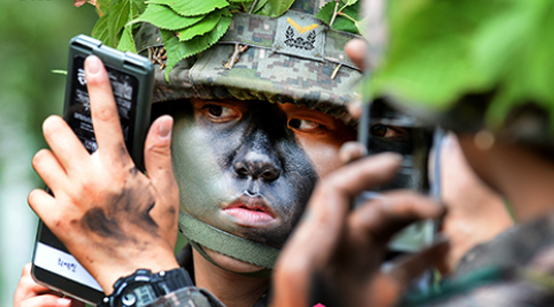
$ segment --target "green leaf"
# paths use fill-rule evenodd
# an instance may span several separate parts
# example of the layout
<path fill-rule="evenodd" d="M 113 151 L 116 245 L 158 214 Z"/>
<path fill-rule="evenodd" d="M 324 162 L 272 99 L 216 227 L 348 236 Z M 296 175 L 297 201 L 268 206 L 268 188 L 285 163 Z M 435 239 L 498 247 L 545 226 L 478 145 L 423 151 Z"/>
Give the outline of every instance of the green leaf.
<path fill-rule="evenodd" d="M 341 0 L 345 5 L 350 6 L 355 4 L 358 3 L 358 0 L 349 0 L 343 1 L 345 0 Z"/>
<path fill-rule="evenodd" d="M 267 4 L 268 0 L 258 0 L 258 3 L 257 1 L 256 5 L 252 11 L 253 14 L 256 14 Z M 248 10 L 249 12 L 251 9 L 251 7 L 249 7 Z"/>
<path fill-rule="evenodd" d="M 122 30 L 129 21 L 130 9 L 130 0 L 123 0 L 112 6 L 110 8 L 109 12 L 110 18 L 108 18 L 108 32 L 109 36 L 107 41 L 105 42 L 107 45 L 115 48 L 117 46 Z"/>
<path fill-rule="evenodd" d="M 196 36 L 202 35 L 208 32 L 213 30 L 215 28 L 222 17 L 224 10 L 218 10 L 209 14 L 201 21 L 192 26 L 176 32 L 181 42 L 189 40 Z"/>
<path fill-rule="evenodd" d="M 360 16 L 359 12 L 360 8 L 360 3 L 356 1 L 350 1 L 353 2 L 351 6 L 348 6 L 343 9 L 341 14 L 348 15 L 346 16 L 338 15 L 333 23 L 332 28 L 340 31 L 344 31 L 357 34 L 361 33 L 357 25 L 360 21 Z M 332 19 L 335 7 L 335 2 L 331 1 L 324 5 L 316 16 L 318 18 L 329 24 Z"/>
<path fill-rule="evenodd" d="M 117 47 L 117 49 L 124 52 L 128 51 L 130 52 L 137 53 L 135 42 L 133 36 L 132 30 L 132 26 L 128 26 L 124 28 L 121 38 Z"/>
<path fill-rule="evenodd" d="M 168 6 L 178 14 L 186 17 L 191 16 L 205 15 L 217 9 L 220 9 L 229 6 L 228 2 L 224 0 L 189 0 L 185 1 L 169 0 L 150 0 L 148 3 L 165 5 Z"/>
<path fill-rule="evenodd" d="M 91 35 L 92 37 L 101 41 L 105 44 L 108 40 L 109 35 L 108 30 L 108 20 L 110 16 L 108 11 L 103 16 L 98 19 L 93 28 Z"/>
<path fill-rule="evenodd" d="M 169 73 L 178 62 L 185 58 L 187 58 L 197 54 L 205 50 L 217 42 L 226 32 L 231 23 L 232 18 L 227 16 L 223 16 L 216 27 L 210 32 L 202 36 L 197 37 L 185 42 L 179 42 L 179 39 L 171 31 L 161 30 L 160 31 L 167 54 L 168 58 L 166 64 L 167 66 L 165 75 L 167 80 L 169 81 Z"/>
<path fill-rule="evenodd" d="M 205 17 L 204 15 L 193 17 L 184 17 L 178 14 L 168 7 L 163 5 L 149 4 L 143 14 L 136 19 L 132 20 L 131 23 L 143 22 L 147 22 L 152 24 L 161 29 L 173 31 L 189 27 L 201 21 Z"/>
<path fill-rule="evenodd" d="M 268 0 L 267 2 L 259 12 L 260 15 L 264 15 L 272 17 L 278 17 L 285 13 L 291 6 L 293 4 L 294 0 Z"/>

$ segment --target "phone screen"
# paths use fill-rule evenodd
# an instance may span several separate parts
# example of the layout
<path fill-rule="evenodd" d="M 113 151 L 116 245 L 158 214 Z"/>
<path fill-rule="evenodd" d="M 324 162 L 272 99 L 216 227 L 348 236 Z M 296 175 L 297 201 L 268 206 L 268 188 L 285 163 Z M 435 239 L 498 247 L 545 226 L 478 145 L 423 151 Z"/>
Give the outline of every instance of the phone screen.
<path fill-rule="evenodd" d="M 101 300 L 103 296 L 103 290 L 93 277 L 79 263 L 68 251 L 58 238 L 40 221 L 33 261 L 34 265 L 33 274 L 40 281 L 48 281 L 48 286 L 91 303 L 95 303 Z M 92 124 L 89 98 L 84 71 L 85 56 L 81 55 L 76 55 L 73 60 L 73 66 L 68 77 L 71 84 L 69 98 L 65 105 L 64 118 L 88 151 L 92 153 L 98 148 Z M 134 123 L 137 111 L 137 103 L 139 81 L 136 77 L 106 65 L 114 96 L 118 109 L 123 134 L 127 148 L 132 148 Z"/>

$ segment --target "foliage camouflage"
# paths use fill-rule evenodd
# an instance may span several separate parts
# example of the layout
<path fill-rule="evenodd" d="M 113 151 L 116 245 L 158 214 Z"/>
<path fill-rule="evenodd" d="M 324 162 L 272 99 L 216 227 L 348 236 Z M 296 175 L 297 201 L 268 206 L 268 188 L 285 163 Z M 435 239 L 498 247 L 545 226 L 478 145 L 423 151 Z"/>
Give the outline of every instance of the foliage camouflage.
<path fill-rule="evenodd" d="M 214 0 L 192 1 L 157 0 L 88 0 L 87 2 L 95 6 L 101 16 L 92 32 L 92 36 L 102 41 L 107 45 L 123 51 L 137 52 L 132 38 L 138 24 L 145 22 L 150 23 L 162 29 L 162 36 L 167 47 L 167 78 L 175 64 L 184 59 L 195 55 L 207 49 L 217 42 L 226 32 L 230 24 L 231 17 L 236 13 L 244 12 L 274 17 L 279 17 L 289 9 L 295 0 Z M 338 30 L 359 33 L 359 8 L 358 0 L 343 0 L 326 4 L 318 16 Z M 86 0 L 75 0 L 76 7 L 84 4 Z"/>
<path fill-rule="evenodd" d="M 374 70 L 372 78 L 366 83 L 367 97 L 390 96 L 416 110 L 423 109 L 436 115 L 454 109 L 462 102 L 482 100 L 481 106 L 465 113 L 482 113 L 483 121 L 490 129 L 497 130 L 510 122 L 515 110 L 533 104 L 544 115 L 548 114 L 545 124 L 530 134 L 540 133 L 540 129 L 554 131 L 554 87 L 551 82 L 554 78 L 554 4 L 551 0 L 535 0 L 531 1 L 509 0 L 466 1 L 454 0 L 433 1 L 423 0 L 389 0 L 388 5 L 389 32 L 390 38 L 384 57 L 384 62 Z M 529 128 L 528 123 L 519 127 L 525 129 Z"/>

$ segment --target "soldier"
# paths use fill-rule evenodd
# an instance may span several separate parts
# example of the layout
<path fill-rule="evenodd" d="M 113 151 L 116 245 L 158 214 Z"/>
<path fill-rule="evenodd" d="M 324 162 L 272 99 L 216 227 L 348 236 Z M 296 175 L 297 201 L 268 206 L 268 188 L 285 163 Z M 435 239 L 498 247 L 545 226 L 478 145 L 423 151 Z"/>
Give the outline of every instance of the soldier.
<path fill-rule="evenodd" d="M 286 14 L 278 18 L 248 14 L 236 14 L 228 32 L 217 44 L 195 57 L 183 60 L 172 69 L 167 83 L 163 61 L 156 75 L 154 113 L 165 114 L 153 122 L 145 144 L 145 163 L 148 176 L 136 171 L 134 165 L 124 150 L 117 116 L 105 70 L 97 57 L 87 58 L 85 67 L 94 124 L 99 148 L 92 156 L 88 154 L 60 117 L 49 117 L 44 124 L 44 135 L 52 151 L 42 150 L 33 158 L 33 166 L 52 190 L 55 198 L 38 189 L 30 194 L 29 202 L 43 220 L 96 279 L 113 302 L 103 306 L 121 306 L 120 289 L 113 289 L 118 278 L 135 274 L 138 268 L 167 272 L 163 281 L 172 291 L 165 295 L 156 294 L 150 301 L 139 301 L 136 305 L 167 306 L 267 306 L 271 270 L 281 247 L 301 216 L 316 181 L 342 164 L 339 158 L 339 149 L 343 143 L 355 139 L 356 133 L 345 107 L 361 74 L 344 53 L 344 43 L 357 36 L 331 29 L 314 15 L 320 7 L 313 1 L 296 1 Z M 67 306 L 69 302 L 49 295 L 47 290 L 29 282 L 28 271 L 24 273 L 15 301 L 16 306 Z M 159 29 L 145 23 L 136 35 L 136 44 L 140 52 L 159 62 L 162 45 Z M 190 243 L 176 262 L 173 253 L 178 227 Z M 186 267 L 197 287 L 184 287 L 172 282 L 185 277 L 179 266 Z M 239 45 L 248 47 L 231 69 L 225 67 Z M 139 289 L 145 285 L 125 284 Z"/>
<path fill-rule="evenodd" d="M 467 253 L 458 266 L 455 279 L 448 280 L 436 291 L 406 296 L 398 303 L 406 284 L 426 266 L 437 261 L 437 248 L 428 250 L 387 272 L 378 270 L 384 254 L 376 254 L 400 227 L 413 220 L 440 216 L 440 210 L 422 201 L 419 208 L 397 201 L 397 194 L 378 200 L 356 212 L 345 211 L 352 196 L 375 183 L 377 166 L 368 161 L 358 161 L 326 178 L 314 192 L 308 209 L 314 217 L 301 223 L 285 248 L 276 270 L 276 296 L 279 306 L 295 306 L 308 301 L 310 293 L 316 295 L 311 298 L 328 306 L 391 306 L 395 304 L 412 306 L 553 306 L 554 290 L 552 286 L 554 211 L 554 151 L 552 118 L 554 110 L 554 92 L 549 84 L 553 78 L 551 64 L 554 60 L 551 52 L 554 8 L 551 1 L 490 1 L 477 3 L 470 1 L 417 2 L 399 0 L 389 2 L 390 43 L 369 87 L 373 97 L 387 96 L 402 110 L 417 114 L 431 123 L 439 123 L 457 133 L 461 148 L 470 165 L 484 182 L 507 198 L 519 225 Z M 358 246 L 359 255 L 347 258 L 344 251 Z M 292 268 L 288 265 L 293 260 L 304 265 Z M 358 49 L 356 53 L 358 60 L 365 51 Z M 334 227 L 322 228 L 322 221 Z M 325 238 L 313 244 L 315 236 Z M 368 180 L 366 184 L 355 184 L 362 179 Z M 389 171 L 394 171 L 394 163 L 390 162 Z M 372 46 L 372 52 L 384 46 Z M 370 19 L 369 24 L 379 24 Z"/>

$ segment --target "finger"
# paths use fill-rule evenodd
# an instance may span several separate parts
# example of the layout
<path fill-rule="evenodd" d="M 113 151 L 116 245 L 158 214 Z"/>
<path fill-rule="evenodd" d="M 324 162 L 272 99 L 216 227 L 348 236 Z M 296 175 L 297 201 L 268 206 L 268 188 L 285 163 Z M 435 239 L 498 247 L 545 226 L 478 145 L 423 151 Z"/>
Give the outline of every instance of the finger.
<path fill-rule="evenodd" d="M 312 195 L 305 216 L 285 246 L 277 263 L 274 277 L 276 306 L 292 306 L 305 305 L 309 302 L 307 297 L 311 274 L 316 266 L 326 262 L 334 250 L 340 236 L 344 232 L 345 219 L 353 197 L 363 190 L 383 181 L 393 177 L 396 169 L 400 166 L 401 158 L 397 155 L 388 153 L 378 155 L 352 163 L 331 173 L 319 183 Z"/>
<path fill-rule="evenodd" d="M 37 189 L 31 191 L 28 197 L 28 202 L 33 211 L 40 217 L 47 226 L 51 229 L 57 216 L 57 212 L 63 211 L 56 203 L 54 197 L 43 190 Z"/>
<path fill-rule="evenodd" d="M 172 168 L 171 149 L 171 132 L 173 125 L 173 117 L 166 115 L 155 120 L 148 133 L 145 143 L 145 166 L 148 175 L 155 187 L 162 193 L 172 188 L 175 184 Z"/>
<path fill-rule="evenodd" d="M 63 167 L 60 163 L 56 158 L 53 153 L 45 149 L 43 149 L 36 153 L 32 160 L 32 166 L 48 187 L 55 190 L 65 182 L 67 175 Z"/>
<path fill-rule="evenodd" d="M 345 164 L 347 164 L 360 159 L 361 158 L 367 155 L 367 148 L 362 144 L 358 142 L 350 141 L 352 142 L 347 142 L 344 144 L 342 146 L 339 153 L 340 160 Z"/>
<path fill-rule="evenodd" d="M 89 155 L 85 148 L 66 122 L 60 117 L 55 115 L 47 118 L 43 123 L 43 133 L 46 141 L 64 169 L 66 170 L 73 167 L 78 167 Z"/>
<path fill-rule="evenodd" d="M 347 106 L 347 109 L 352 118 L 356 119 L 356 120 L 360 118 L 362 114 L 362 102 L 361 98 L 356 98 L 349 102 Z"/>
<path fill-rule="evenodd" d="M 356 66 L 363 70 L 365 70 L 364 58 L 365 56 L 365 51 L 367 47 L 365 41 L 361 39 L 354 39 L 350 41 L 345 45 L 345 51 L 346 53 L 354 63 Z"/>
<path fill-rule="evenodd" d="M 436 264 L 441 262 L 446 255 L 450 247 L 450 242 L 447 238 L 442 237 L 432 246 L 423 250 L 419 253 L 407 256 L 399 260 L 395 261 L 392 268 L 388 273 L 400 286 L 402 289 L 408 287 L 414 279 L 422 275 L 428 268 L 436 265 Z"/>
<path fill-rule="evenodd" d="M 121 159 L 125 161 L 129 158 L 126 150 L 117 108 L 113 95 L 112 90 L 107 73 L 100 59 L 95 56 L 89 56 L 85 61 L 85 73 L 90 100 L 92 119 L 99 150 L 101 156 L 108 156 L 114 159 Z"/>
<path fill-rule="evenodd" d="M 67 298 L 61 298 L 55 295 L 49 294 L 41 295 L 27 299 L 22 302 L 19 307 L 66 307 L 71 306 L 72 301 Z"/>
<path fill-rule="evenodd" d="M 162 116 L 153 123 L 150 129 L 145 142 L 145 165 L 147 173 L 155 188 L 168 206 L 154 206 L 151 212 L 152 217 L 162 225 L 168 226 L 167 230 L 173 232 L 176 240 L 177 231 L 174 228 L 177 224 L 178 219 L 179 193 L 178 187 L 173 172 L 171 153 L 171 132 L 173 125 L 173 118 L 170 116 Z"/>
<path fill-rule="evenodd" d="M 399 190 L 381 194 L 379 198 L 371 201 L 357 208 L 353 214 L 349 217 L 351 226 L 359 232 L 371 234 L 374 239 L 386 242 L 397 232 L 408 225 L 418 220 L 431 219 L 437 219 L 444 215 L 446 211 L 445 207 L 437 201 L 409 190 Z"/>

